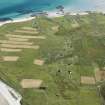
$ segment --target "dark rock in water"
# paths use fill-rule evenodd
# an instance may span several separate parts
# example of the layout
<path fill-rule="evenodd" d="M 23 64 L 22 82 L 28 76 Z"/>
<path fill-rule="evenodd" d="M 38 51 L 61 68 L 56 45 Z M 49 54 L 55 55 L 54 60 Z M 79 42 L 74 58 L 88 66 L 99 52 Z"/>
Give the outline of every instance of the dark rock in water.
<path fill-rule="evenodd" d="M 31 17 L 37 16 L 37 12 L 35 12 L 31 14 Z"/>
<path fill-rule="evenodd" d="M 56 9 L 64 10 L 63 9 L 65 8 L 61 5 L 57 6 Z"/>
<path fill-rule="evenodd" d="M 35 11 L 29 10 L 20 10 L 22 9 L 15 11 L 22 14 L 28 14 L 33 12 Z"/>
<path fill-rule="evenodd" d="M 8 20 L 12 21 L 14 19 L 10 18 L 0 18 L 0 22 L 1 22 L 10 21 Z"/>
<path fill-rule="evenodd" d="M 33 13 L 32 12 L 31 17 L 37 16 L 48 15 L 47 12 L 42 11 L 38 11 Z"/>
<path fill-rule="evenodd" d="M 64 13 L 64 7 L 61 5 L 57 6 L 56 9 L 58 9 L 60 12 Z"/>

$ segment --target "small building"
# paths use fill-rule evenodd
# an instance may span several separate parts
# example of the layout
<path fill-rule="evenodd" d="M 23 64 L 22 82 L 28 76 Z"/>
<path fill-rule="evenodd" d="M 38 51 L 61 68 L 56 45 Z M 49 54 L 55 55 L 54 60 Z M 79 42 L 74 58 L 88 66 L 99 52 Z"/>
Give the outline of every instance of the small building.
<path fill-rule="evenodd" d="M 0 81 L 0 105 L 21 105 L 20 102 L 22 98 L 20 94 L 18 93 L 13 89 L 4 83 Z"/>

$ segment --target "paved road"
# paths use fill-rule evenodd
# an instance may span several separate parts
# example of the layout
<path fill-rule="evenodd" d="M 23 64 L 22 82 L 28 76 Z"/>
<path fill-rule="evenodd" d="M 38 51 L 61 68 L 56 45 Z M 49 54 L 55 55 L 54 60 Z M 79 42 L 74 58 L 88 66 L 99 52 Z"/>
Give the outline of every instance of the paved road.
<path fill-rule="evenodd" d="M 2 95 L 1 93 L 0 95 L 0 105 L 9 105 L 7 101 Z"/>

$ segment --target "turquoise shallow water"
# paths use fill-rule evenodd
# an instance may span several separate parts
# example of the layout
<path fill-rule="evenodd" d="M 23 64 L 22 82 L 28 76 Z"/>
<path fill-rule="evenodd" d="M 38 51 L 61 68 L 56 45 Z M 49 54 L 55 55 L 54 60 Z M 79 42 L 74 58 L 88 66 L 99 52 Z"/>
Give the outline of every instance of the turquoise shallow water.
<path fill-rule="evenodd" d="M 97 2 L 92 2 L 96 0 L 0 0 L 0 19 L 6 19 L 20 17 L 31 12 L 35 12 L 43 10 L 48 11 L 50 11 L 56 9 L 56 8 L 58 5 L 62 5 L 66 8 L 72 11 L 83 10 L 94 10 Z M 99 0 L 97 1 L 101 1 L 103 0 Z M 98 3 L 99 5 L 99 2 Z"/>

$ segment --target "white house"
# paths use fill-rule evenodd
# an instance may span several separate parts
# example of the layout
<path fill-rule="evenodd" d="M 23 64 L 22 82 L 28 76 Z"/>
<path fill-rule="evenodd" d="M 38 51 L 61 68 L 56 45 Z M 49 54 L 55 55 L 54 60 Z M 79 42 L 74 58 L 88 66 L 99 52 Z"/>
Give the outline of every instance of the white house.
<path fill-rule="evenodd" d="M 0 80 L 0 105 L 21 105 L 20 102 L 22 98 L 20 94 L 18 93 L 13 89 L 2 82 Z"/>

